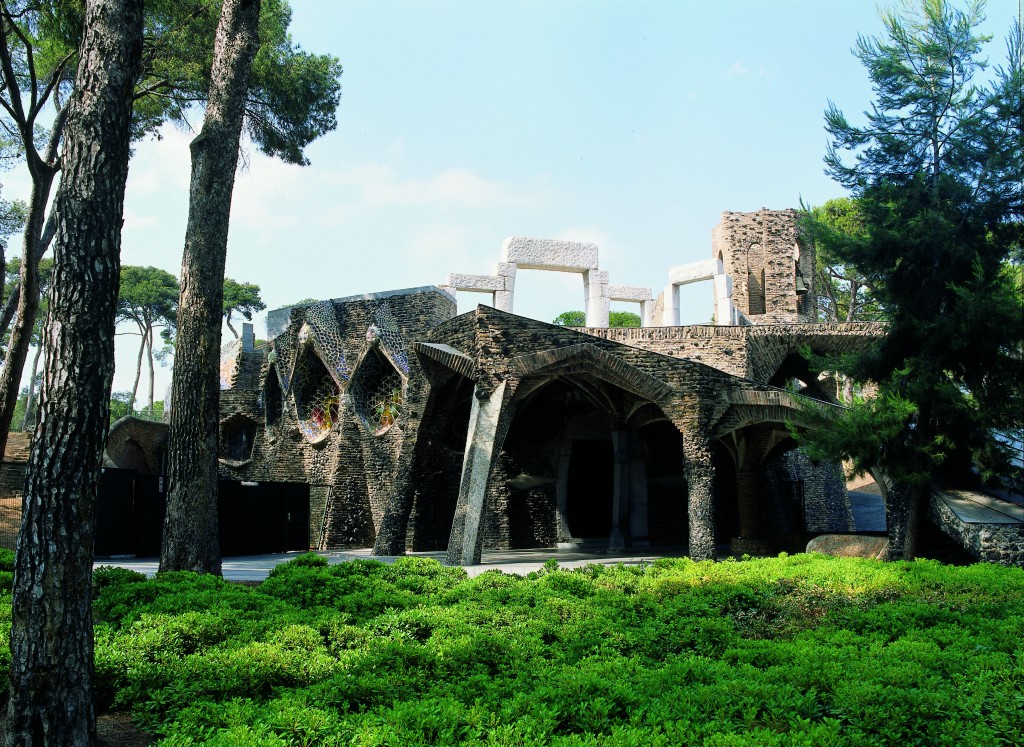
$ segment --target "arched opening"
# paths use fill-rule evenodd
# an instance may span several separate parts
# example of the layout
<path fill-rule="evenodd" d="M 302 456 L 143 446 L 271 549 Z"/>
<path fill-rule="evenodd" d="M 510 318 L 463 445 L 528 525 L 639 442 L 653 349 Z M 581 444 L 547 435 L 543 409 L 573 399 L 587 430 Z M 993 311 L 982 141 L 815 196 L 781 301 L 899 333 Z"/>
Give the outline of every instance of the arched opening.
<path fill-rule="evenodd" d="M 263 394 L 263 401 L 266 427 L 271 428 L 279 423 L 283 414 L 283 396 L 275 367 L 271 366 L 267 371 Z"/>
<path fill-rule="evenodd" d="M 454 373 L 442 384 L 432 388 L 425 407 L 416 444 L 414 473 L 421 477 L 416 482 L 409 520 L 410 544 L 413 551 L 444 550 L 448 544 L 458 496 L 474 388 L 474 381 Z"/>
<path fill-rule="evenodd" d="M 338 386 L 323 363 L 313 350 L 311 345 L 305 345 L 299 355 L 295 368 L 292 387 L 292 393 L 300 430 L 310 442 L 318 441 L 325 437 L 340 418 L 340 394 Z"/>
<path fill-rule="evenodd" d="M 658 543 L 683 544 L 686 534 L 686 492 L 682 464 L 682 437 L 655 404 L 594 375 L 576 373 L 524 381 L 503 449 L 491 475 L 490 533 L 513 548 L 567 545 L 614 549 Z"/>
<path fill-rule="evenodd" d="M 135 439 L 130 438 L 125 441 L 117 461 L 118 468 L 135 470 L 142 474 L 151 474 L 153 471 L 147 461 L 144 449 Z"/>
<path fill-rule="evenodd" d="M 765 259 L 763 247 L 757 243 L 750 245 L 747 254 L 748 315 L 752 316 L 766 314 L 766 296 L 764 263 Z"/>
<path fill-rule="evenodd" d="M 251 458 L 257 430 L 257 424 L 245 417 L 236 416 L 222 422 L 219 443 L 219 455 L 221 459 L 239 462 L 247 461 Z"/>
<path fill-rule="evenodd" d="M 793 352 L 786 356 L 777 368 L 775 373 L 768 382 L 769 385 L 781 388 L 792 388 L 799 394 L 821 401 L 837 404 L 838 400 L 834 392 L 828 391 L 817 373 L 811 370 L 809 361 L 800 354 Z"/>
<path fill-rule="evenodd" d="M 357 367 L 350 381 L 348 390 L 351 397 L 353 410 L 361 422 L 375 435 L 381 435 L 399 420 L 403 414 L 404 396 L 403 381 L 401 375 L 391 362 L 374 346 L 366 353 Z"/>

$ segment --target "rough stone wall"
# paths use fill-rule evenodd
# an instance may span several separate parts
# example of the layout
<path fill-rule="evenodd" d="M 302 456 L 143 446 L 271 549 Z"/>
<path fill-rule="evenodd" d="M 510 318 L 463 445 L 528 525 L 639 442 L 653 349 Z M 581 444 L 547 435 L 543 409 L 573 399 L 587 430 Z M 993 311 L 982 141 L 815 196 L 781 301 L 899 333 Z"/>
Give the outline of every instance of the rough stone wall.
<path fill-rule="evenodd" d="M 364 546 L 371 544 L 404 469 L 407 473 L 427 387 L 421 368 L 408 347 L 413 340 L 426 338 L 431 328 L 455 315 L 455 301 L 438 290 L 415 292 L 392 291 L 291 309 L 285 329 L 265 347 L 234 360 L 235 384 L 257 383 L 258 389 L 235 389 L 222 392 L 222 425 L 247 416 L 258 423 L 251 458 L 241 462 L 221 459 L 221 474 L 225 479 L 308 483 L 311 487 L 310 533 L 312 546 Z M 351 382 L 375 348 L 403 375 L 403 411 L 398 421 L 379 432 L 364 424 L 355 410 Z M 338 389 L 331 427 L 315 434 L 301 423 L 295 396 L 305 370 L 298 359 L 315 353 Z M 282 404 L 275 423 L 268 423 L 268 391 L 278 385 Z M 261 371 L 256 383 L 243 374 L 252 366 L 249 355 L 259 356 Z"/>
<path fill-rule="evenodd" d="M 766 465 L 768 471 L 776 472 L 776 480 L 791 485 L 799 482 L 803 487 L 803 526 L 794 526 L 792 531 L 813 533 L 850 532 L 856 530 L 842 467 L 840 463 L 813 462 L 801 447 L 783 453 Z M 791 508 L 795 510 L 801 508 L 794 504 Z"/>
<path fill-rule="evenodd" d="M 964 524 L 949 507 L 937 495 L 933 495 L 929 507 L 929 519 L 979 561 L 996 563 L 1007 566 L 1024 567 L 1024 528 L 1019 524 Z"/>
<path fill-rule="evenodd" d="M 844 323 L 840 324 L 778 324 L 755 326 L 727 326 L 695 325 L 679 327 L 586 329 L 581 331 L 596 337 L 678 358 L 700 362 L 729 374 L 767 383 L 771 379 L 787 356 L 808 347 L 818 354 L 840 354 L 864 349 L 885 332 L 884 325 L 877 323 Z"/>
<path fill-rule="evenodd" d="M 723 212 L 721 221 L 712 233 L 712 257 L 721 258 L 726 273 L 733 277 L 733 302 L 751 324 L 773 324 L 814 321 L 813 293 L 810 286 L 813 281 L 813 252 L 806 249 L 798 250 L 801 260 L 799 268 L 808 292 L 798 296 L 796 279 L 798 267 L 796 258 L 799 236 L 796 210 L 762 210 L 751 213 Z"/>

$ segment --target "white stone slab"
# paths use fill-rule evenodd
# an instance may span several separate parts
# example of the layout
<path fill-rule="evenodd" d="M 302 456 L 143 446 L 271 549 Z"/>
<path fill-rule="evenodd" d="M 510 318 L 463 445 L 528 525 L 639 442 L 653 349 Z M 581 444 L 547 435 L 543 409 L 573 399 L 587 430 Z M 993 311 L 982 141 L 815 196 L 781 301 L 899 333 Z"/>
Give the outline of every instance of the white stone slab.
<path fill-rule="evenodd" d="M 669 282 L 674 285 L 680 285 L 712 279 L 719 271 L 719 262 L 715 257 L 703 260 L 676 266 L 669 268 Z"/>
<path fill-rule="evenodd" d="M 598 267 L 598 248 L 596 244 L 520 237 L 509 237 L 502 243 L 502 262 L 516 264 L 521 269 L 536 269 L 569 272 L 584 272 Z"/>
<path fill-rule="evenodd" d="M 500 276 L 492 276 L 468 274 L 449 273 L 446 285 L 457 290 L 462 290 L 474 292 L 492 292 L 506 289 L 505 279 Z"/>
<path fill-rule="evenodd" d="M 613 301 L 636 302 L 641 302 L 653 300 L 651 289 L 649 288 L 634 286 L 615 286 L 609 285 L 607 289 L 609 300 Z"/>

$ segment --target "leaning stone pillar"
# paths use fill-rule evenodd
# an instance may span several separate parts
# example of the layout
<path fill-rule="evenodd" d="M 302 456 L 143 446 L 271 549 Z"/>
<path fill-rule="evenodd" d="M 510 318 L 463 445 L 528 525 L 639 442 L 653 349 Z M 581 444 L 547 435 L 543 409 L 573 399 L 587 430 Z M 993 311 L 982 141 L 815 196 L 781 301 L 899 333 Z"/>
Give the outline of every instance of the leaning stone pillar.
<path fill-rule="evenodd" d="M 688 506 L 689 528 L 689 556 L 695 560 L 714 560 L 716 556 L 714 513 L 714 491 L 715 473 L 709 440 L 698 435 L 689 435 L 684 437 L 685 473 L 689 491 Z"/>
<path fill-rule="evenodd" d="M 475 392 L 471 411 L 459 493 L 445 562 L 450 565 L 474 565 L 480 563 L 482 544 L 481 528 L 489 479 L 494 460 L 502 448 L 507 423 L 511 415 L 506 402 L 507 383 L 502 381 L 489 396 L 480 397 L 479 389 Z"/>

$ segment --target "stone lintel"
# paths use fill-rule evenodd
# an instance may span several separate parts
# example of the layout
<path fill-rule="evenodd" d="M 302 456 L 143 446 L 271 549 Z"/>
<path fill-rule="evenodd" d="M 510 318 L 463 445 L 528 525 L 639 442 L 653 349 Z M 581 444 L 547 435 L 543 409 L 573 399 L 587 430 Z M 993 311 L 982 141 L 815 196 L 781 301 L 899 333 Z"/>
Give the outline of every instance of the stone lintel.
<path fill-rule="evenodd" d="M 501 260 L 505 263 L 514 263 L 521 269 L 535 269 L 582 273 L 598 267 L 598 249 L 597 244 L 521 237 L 509 237 L 503 242 Z"/>
<path fill-rule="evenodd" d="M 609 285 L 607 288 L 608 299 L 612 301 L 637 302 L 649 301 L 653 300 L 651 288 L 632 286 L 617 286 Z"/>
<path fill-rule="evenodd" d="M 450 273 L 445 286 L 458 290 L 474 292 L 490 292 L 506 290 L 505 278 L 501 276 L 494 276 L 454 273 Z"/>
<path fill-rule="evenodd" d="M 715 275 L 721 274 L 719 261 L 715 258 L 711 258 L 672 267 L 669 270 L 669 282 L 673 285 L 679 285 L 713 279 Z"/>

